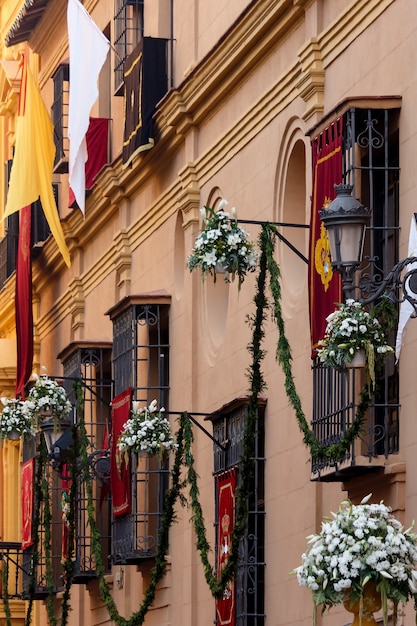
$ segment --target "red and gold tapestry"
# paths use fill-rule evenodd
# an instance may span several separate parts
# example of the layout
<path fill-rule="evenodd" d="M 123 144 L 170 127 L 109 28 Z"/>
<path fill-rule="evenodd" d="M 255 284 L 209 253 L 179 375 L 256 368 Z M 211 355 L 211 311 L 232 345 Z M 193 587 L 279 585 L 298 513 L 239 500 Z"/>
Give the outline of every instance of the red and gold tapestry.
<path fill-rule="evenodd" d="M 124 424 L 129 419 L 132 397 L 132 388 L 129 388 L 117 396 L 112 401 L 111 454 L 111 484 L 113 508 L 114 517 L 120 517 L 131 512 L 130 479 L 130 463 L 125 461 L 125 457 L 120 454 L 117 447 L 117 441 Z"/>
<path fill-rule="evenodd" d="M 22 464 L 22 499 L 21 503 L 22 517 L 22 541 L 21 546 L 23 550 L 33 545 L 32 527 L 34 500 L 34 460 L 33 458 Z"/>
<path fill-rule="evenodd" d="M 218 538 L 217 545 L 218 549 L 217 562 L 217 568 L 219 577 L 228 560 L 230 555 L 232 532 L 233 534 L 235 511 L 235 496 L 237 480 L 237 474 L 234 468 L 223 473 L 216 477 L 216 483 L 218 507 Z M 235 582 L 233 580 L 228 583 L 221 599 L 216 600 L 217 625 L 221 626 L 234 626 L 235 622 Z"/>
<path fill-rule="evenodd" d="M 335 309 L 335 303 L 342 302 L 342 289 L 340 275 L 333 272 L 331 264 L 329 239 L 325 228 L 319 217 L 319 210 L 328 204 L 335 198 L 334 184 L 341 184 L 342 174 L 342 140 L 343 122 L 342 118 L 338 118 L 312 141 L 313 169 L 313 184 L 310 229 L 309 271 L 310 329 L 311 333 L 312 359 L 316 356 L 315 350 L 319 340 L 323 338 L 326 326 L 326 317 Z"/>

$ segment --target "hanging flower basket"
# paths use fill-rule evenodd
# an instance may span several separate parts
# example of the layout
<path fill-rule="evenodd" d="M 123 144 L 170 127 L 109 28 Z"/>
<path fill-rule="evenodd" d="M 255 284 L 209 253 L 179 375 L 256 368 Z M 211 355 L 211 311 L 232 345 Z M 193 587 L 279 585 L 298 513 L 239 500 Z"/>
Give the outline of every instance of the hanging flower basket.
<path fill-rule="evenodd" d="M 127 462 L 129 454 L 134 453 L 140 456 L 141 454 L 158 455 L 162 458 L 166 452 L 176 449 L 177 445 L 172 435 L 169 421 L 163 414 L 165 410 L 162 406 L 158 411 L 157 405 L 157 401 L 154 399 L 148 407 L 139 408 L 138 402 L 133 402 L 130 417 L 124 425 L 117 442 L 117 447 L 120 454 L 120 460 L 125 456 Z"/>
<path fill-rule="evenodd" d="M 237 275 L 239 288 L 243 282 L 247 273 L 255 271 L 258 255 L 253 244 L 249 239 L 249 233 L 238 223 L 235 209 L 231 209 L 231 215 L 222 209 L 227 205 L 227 200 L 222 200 L 217 212 L 207 206 L 201 209 L 204 222 L 204 229 L 197 238 L 191 253 L 187 260 L 186 266 L 192 271 L 197 268 L 201 268 L 203 279 L 208 274 L 212 275 L 215 281 L 218 272 L 224 274 L 224 282 L 234 281 Z"/>
<path fill-rule="evenodd" d="M 36 382 L 30 390 L 26 403 L 28 410 L 38 422 L 53 418 L 55 420 L 60 421 L 64 420 L 68 422 L 72 407 L 67 397 L 65 389 L 55 380 L 50 378 L 45 374 L 39 376 L 33 373 L 33 377 Z"/>
<path fill-rule="evenodd" d="M 415 568 L 417 564 L 417 535 L 411 532 L 412 528 L 404 531 L 402 524 L 391 514 L 391 509 L 383 504 L 366 504 L 371 496 L 366 496 L 359 505 L 354 505 L 348 500 L 341 504 L 337 513 L 323 522 L 320 534 L 316 534 L 309 536 L 309 550 L 302 555 L 302 564 L 294 570 L 301 586 L 307 587 L 312 591 L 314 606 L 322 605 L 322 612 L 338 604 L 347 605 L 352 612 L 358 612 L 363 616 L 372 613 L 370 601 L 365 592 L 375 586 L 377 606 L 379 600 L 382 606 L 385 626 L 388 620 L 388 600 L 393 604 L 393 622 L 395 626 L 398 605 L 417 597 L 417 572 Z"/>
<path fill-rule="evenodd" d="M 2 409 L 0 415 L 0 438 L 16 440 L 22 436 L 30 436 L 36 432 L 36 424 L 31 413 L 27 410 L 27 406 L 25 402 L 15 398 L 1 398 Z"/>
<path fill-rule="evenodd" d="M 371 380 L 375 385 L 375 369 L 393 352 L 393 348 L 387 343 L 385 331 L 377 317 L 375 309 L 367 312 L 362 304 L 352 299 L 348 299 L 345 304 L 338 304 L 338 308 L 326 318 L 327 324 L 324 338 L 319 343 L 317 353 L 322 363 L 342 371 L 350 367 L 362 367 L 357 361 L 365 357 L 365 364 L 368 369 Z M 361 355 L 357 356 L 360 351 Z"/>

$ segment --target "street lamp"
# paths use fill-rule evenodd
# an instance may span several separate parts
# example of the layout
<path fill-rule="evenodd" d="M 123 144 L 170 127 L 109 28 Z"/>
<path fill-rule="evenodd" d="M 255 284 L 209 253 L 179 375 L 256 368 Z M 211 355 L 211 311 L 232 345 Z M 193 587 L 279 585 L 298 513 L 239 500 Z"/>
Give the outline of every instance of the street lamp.
<path fill-rule="evenodd" d="M 40 430 L 42 431 L 47 449 L 48 455 L 54 469 L 61 468 L 64 463 L 68 460 L 70 453 L 73 441 L 72 442 L 71 421 L 69 420 L 55 420 L 53 416 L 40 420 Z"/>
<path fill-rule="evenodd" d="M 370 224 L 371 210 L 363 205 L 352 196 L 353 186 L 342 184 L 335 185 L 336 197 L 328 206 L 319 210 L 319 215 L 327 231 L 329 239 L 333 269 L 341 274 L 343 289 L 345 298 L 355 298 L 355 293 L 358 288 L 365 297 L 360 299 L 363 304 L 368 304 L 378 299 L 382 294 L 386 293 L 396 301 L 408 300 L 413 307 L 417 316 L 417 257 L 411 256 L 398 262 L 385 277 L 365 275 L 361 277 L 358 283 L 355 282 L 356 271 L 361 267 L 366 227 Z M 401 287 L 401 298 L 396 294 Z M 405 267 L 412 265 L 404 274 Z"/>

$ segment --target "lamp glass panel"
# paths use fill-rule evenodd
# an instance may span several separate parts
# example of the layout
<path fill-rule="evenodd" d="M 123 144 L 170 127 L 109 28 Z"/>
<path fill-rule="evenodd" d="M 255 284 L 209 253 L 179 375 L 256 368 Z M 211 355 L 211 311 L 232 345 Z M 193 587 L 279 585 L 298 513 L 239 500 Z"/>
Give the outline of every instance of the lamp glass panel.
<path fill-rule="evenodd" d="M 363 239 L 364 225 L 362 224 L 344 222 L 343 228 L 339 228 L 340 244 L 340 252 L 341 262 L 345 264 L 360 263 L 361 259 L 363 244 Z"/>

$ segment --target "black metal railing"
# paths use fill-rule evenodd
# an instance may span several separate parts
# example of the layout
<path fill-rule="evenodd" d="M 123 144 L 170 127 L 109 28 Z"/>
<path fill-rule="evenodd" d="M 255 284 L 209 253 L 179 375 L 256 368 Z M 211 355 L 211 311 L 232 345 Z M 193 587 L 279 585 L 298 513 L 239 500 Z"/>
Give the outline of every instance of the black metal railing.
<path fill-rule="evenodd" d="M 3 576 L 4 572 L 4 568 L 7 568 L 7 590 L 9 598 L 20 599 L 23 597 L 22 574 L 24 572 L 23 563 L 23 554 L 20 543 L 16 542 L 0 542 L 0 568 L 1 572 L 0 583 L 0 598 L 3 599 L 5 593 Z"/>
<path fill-rule="evenodd" d="M 389 454 L 394 454 L 398 452 L 399 431 L 398 416 L 399 405 L 396 401 L 395 382 L 393 377 L 391 385 L 385 383 L 385 376 L 383 376 L 371 403 L 364 420 L 360 435 L 342 458 L 331 461 L 312 457 L 312 480 L 343 480 L 350 475 L 376 469 L 379 457 L 381 466 Z M 359 402 L 359 395 L 364 383 L 361 371 L 350 369 L 340 372 L 324 365 L 317 360 L 312 364 L 313 376 L 313 405 L 312 428 L 319 442 L 326 447 L 338 444 L 354 420 Z M 388 392 L 392 387 L 392 393 Z"/>

